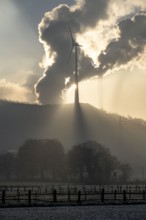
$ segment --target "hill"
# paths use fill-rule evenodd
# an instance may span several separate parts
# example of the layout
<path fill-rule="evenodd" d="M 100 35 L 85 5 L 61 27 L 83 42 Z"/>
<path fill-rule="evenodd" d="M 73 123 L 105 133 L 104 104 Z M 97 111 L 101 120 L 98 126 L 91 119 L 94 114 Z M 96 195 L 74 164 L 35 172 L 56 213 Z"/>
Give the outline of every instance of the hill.
<path fill-rule="evenodd" d="M 95 108 L 87 104 L 80 104 L 80 108 L 75 108 L 74 104 L 62 105 L 35 105 L 0 101 L 0 153 L 6 152 L 6 151 L 19 148 L 23 144 L 25 140 L 30 138 L 45 139 L 54 138 L 59 140 L 62 142 L 66 149 L 68 149 L 75 144 L 89 139 L 98 141 L 108 147 L 114 155 L 118 156 L 122 161 L 129 162 L 138 168 L 136 169 L 141 169 L 141 167 L 146 167 L 146 122 L 140 119 L 136 119 L 121 117 L 115 114 L 109 114 L 104 111 Z"/>

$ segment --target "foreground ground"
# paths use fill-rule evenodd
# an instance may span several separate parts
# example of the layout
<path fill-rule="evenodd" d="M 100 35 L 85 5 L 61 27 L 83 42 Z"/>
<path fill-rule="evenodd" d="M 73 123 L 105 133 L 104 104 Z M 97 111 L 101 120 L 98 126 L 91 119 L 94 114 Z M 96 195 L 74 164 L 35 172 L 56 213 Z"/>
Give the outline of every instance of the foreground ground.
<path fill-rule="evenodd" d="M 104 220 L 137 220 L 146 219 L 146 205 L 120 205 L 118 206 L 90 206 L 62 207 L 52 207 L 38 208 L 40 207 L 35 208 L 31 207 L 32 208 L 1 208 L 0 211 L 0 220 L 53 220 Z"/>

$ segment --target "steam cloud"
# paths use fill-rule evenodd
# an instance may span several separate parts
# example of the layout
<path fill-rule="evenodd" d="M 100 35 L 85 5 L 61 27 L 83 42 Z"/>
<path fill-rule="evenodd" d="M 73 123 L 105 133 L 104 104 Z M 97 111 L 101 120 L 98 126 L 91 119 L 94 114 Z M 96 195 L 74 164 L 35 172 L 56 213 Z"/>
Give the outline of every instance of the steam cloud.
<path fill-rule="evenodd" d="M 137 14 L 136 16 L 131 19 L 127 18 L 126 20 L 121 21 L 118 25 L 119 31 L 120 29 L 120 37 L 117 41 L 113 42 L 110 43 L 107 47 L 105 51 L 104 51 L 100 54 L 98 60 L 99 58 L 100 65 L 98 69 L 98 74 L 103 74 L 109 70 L 114 69 L 112 68 L 120 67 L 129 63 L 130 62 L 132 62 L 135 58 L 138 59 L 142 54 L 146 45 L 146 14 Z"/>
<path fill-rule="evenodd" d="M 45 69 L 43 77 L 39 79 L 39 80 L 35 87 L 38 101 L 44 104 L 49 103 L 59 103 L 61 99 L 61 92 L 64 88 L 65 78 L 70 77 L 72 84 L 73 80 L 73 75 L 74 67 L 73 60 L 68 63 L 69 56 L 72 45 L 67 23 L 69 23 L 73 33 L 77 33 L 81 34 L 90 29 L 94 29 L 97 25 L 99 21 L 105 21 L 109 16 L 109 6 L 112 0 L 81 0 L 76 2 L 74 6 L 70 7 L 66 5 L 61 5 L 49 12 L 45 14 L 39 26 L 39 37 L 40 41 L 43 45 L 45 51 L 46 59 Z M 79 59 L 79 80 L 82 80 L 98 74 L 101 75 L 112 69 L 126 64 L 142 54 L 146 41 L 146 14 L 140 14 L 131 19 L 129 17 L 118 24 L 120 35 L 117 40 L 108 44 L 105 50 L 101 52 L 98 58 L 99 64 L 98 69 L 93 66 L 93 63 L 91 58 L 87 56 L 80 50 Z"/>
<path fill-rule="evenodd" d="M 69 64 L 67 63 L 69 56 L 71 48 L 71 40 L 68 28 L 66 23 L 69 23 L 72 29 L 73 33 L 83 32 L 86 28 L 95 26 L 99 19 L 105 19 L 107 16 L 107 7 L 109 1 L 105 0 L 81 0 L 75 5 L 71 7 L 65 5 L 61 5 L 52 11 L 45 14 L 39 26 L 39 32 L 40 40 L 45 48 L 46 54 L 49 58 L 53 58 L 53 65 L 47 66 L 43 76 L 38 82 L 36 86 L 36 91 L 38 99 L 41 103 L 58 103 L 60 100 L 61 92 L 64 87 L 64 79 L 67 77 L 72 77 L 74 68 L 73 59 Z M 96 71 L 92 63 L 90 58 L 86 56 L 82 53 L 80 53 L 79 77 L 79 81 L 80 80 L 89 76 L 90 71 L 94 76 Z"/>

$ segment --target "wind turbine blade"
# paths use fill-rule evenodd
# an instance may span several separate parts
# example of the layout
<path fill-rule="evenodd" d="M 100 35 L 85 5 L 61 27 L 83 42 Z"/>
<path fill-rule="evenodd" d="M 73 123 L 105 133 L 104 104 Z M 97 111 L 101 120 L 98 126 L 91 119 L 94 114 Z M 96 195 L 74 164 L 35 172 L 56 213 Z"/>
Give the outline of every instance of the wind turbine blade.
<path fill-rule="evenodd" d="M 68 25 L 69 32 L 72 40 L 73 45 L 75 42 L 75 40 L 74 40 L 72 32 L 69 24 Z"/>
<path fill-rule="evenodd" d="M 67 62 L 68 65 L 71 59 L 72 54 L 74 46 L 72 44 L 72 47 L 69 54 Z"/>

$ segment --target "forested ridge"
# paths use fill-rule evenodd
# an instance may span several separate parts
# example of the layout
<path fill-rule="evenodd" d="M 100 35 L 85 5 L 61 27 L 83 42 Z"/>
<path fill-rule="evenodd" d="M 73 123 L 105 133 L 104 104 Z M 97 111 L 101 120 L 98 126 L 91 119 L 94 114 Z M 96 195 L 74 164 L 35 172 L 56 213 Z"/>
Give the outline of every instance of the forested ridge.
<path fill-rule="evenodd" d="M 146 166 L 146 162 L 145 158 L 146 152 L 146 122 L 140 119 L 127 118 L 114 114 L 110 114 L 104 111 L 95 108 L 87 104 L 80 104 L 80 111 L 76 112 L 73 104 L 63 105 L 42 105 L 1 101 L 0 104 L 0 152 L 5 153 L 9 151 L 17 151 L 24 142 L 29 139 L 55 139 L 60 140 L 66 150 L 68 150 L 74 145 L 90 140 L 94 140 L 108 147 L 112 154 L 116 155 L 121 161 L 130 163 L 133 166 Z"/>

